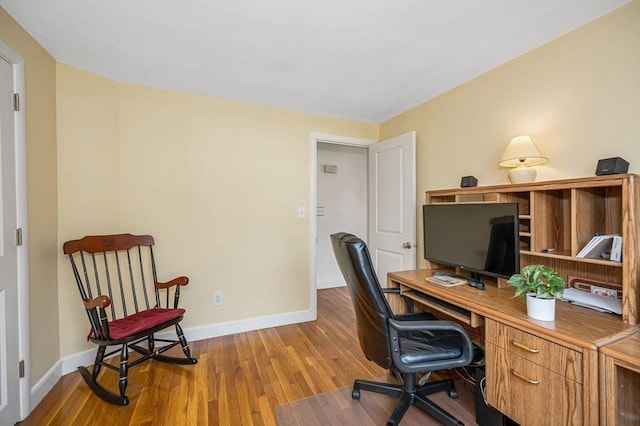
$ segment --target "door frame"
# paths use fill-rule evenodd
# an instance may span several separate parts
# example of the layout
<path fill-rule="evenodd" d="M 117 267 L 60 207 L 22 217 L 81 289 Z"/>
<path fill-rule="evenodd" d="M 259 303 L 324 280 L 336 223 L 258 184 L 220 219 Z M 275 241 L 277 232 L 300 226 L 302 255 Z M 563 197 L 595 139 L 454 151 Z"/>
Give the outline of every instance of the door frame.
<path fill-rule="evenodd" d="M 16 179 L 16 200 L 17 226 L 22 229 L 22 245 L 17 247 L 18 325 L 18 335 L 19 340 L 18 355 L 20 360 L 24 360 L 24 378 L 19 381 L 20 415 L 22 419 L 26 418 L 30 411 L 30 348 L 29 315 L 28 240 L 27 192 L 26 143 L 26 123 L 25 68 L 24 60 L 15 52 L 0 41 L 0 56 L 13 65 L 13 79 L 15 92 L 20 94 L 20 107 L 18 112 L 14 115 L 15 119 Z"/>
<path fill-rule="evenodd" d="M 311 199 L 309 213 L 310 221 L 310 309 L 313 320 L 317 319 L 317 279 L 316 275 L 317 267 L 317 218 L 316 214 L 317 202 L 317 194 L 318 190 L 317 185 L 317 149 L 318 143 L 324 143 L 360 147 L 366 148 L 378 142 L 375 140 L 349 137 L 343 136 L 312 132 L 310 140 Z"/>

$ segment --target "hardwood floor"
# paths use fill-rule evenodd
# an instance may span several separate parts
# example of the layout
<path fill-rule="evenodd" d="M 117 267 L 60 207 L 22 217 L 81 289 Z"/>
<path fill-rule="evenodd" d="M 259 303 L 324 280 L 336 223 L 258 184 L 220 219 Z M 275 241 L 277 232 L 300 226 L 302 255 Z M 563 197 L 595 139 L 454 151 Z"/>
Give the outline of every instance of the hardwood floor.
<path fill-rule="evenodd" d="M 386 371 L 365 359 L 361 351 L 356 336 L 353 309 L 346 288 L 322 290 L 318 291 L 318 321 L 242 333 L 192 343 L 192 354 L 199 359 L 198 364 L 191 366 L 175 366 L 153 361 L 143 363 L 130 370 L 127 394 L 130 399 L 130 406 L 116 407 L 104 402 L 92 394 L 77 371 L 64 376 L 21 425 L 173 425 L 276 425 L 275 410 L 278 405 L 351 385 L 355 377 L 371 379 L 385 375 Z M 102 370 L 113 377 L 114 391 L 118 373 Z"/>

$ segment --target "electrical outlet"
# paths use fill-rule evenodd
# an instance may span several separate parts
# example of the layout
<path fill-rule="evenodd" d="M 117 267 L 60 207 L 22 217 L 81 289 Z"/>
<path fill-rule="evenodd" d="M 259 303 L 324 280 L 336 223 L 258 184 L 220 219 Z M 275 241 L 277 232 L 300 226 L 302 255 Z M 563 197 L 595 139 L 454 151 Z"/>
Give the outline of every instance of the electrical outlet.
<path fill-rule="evenodd" d="M 223 304 L 223 292 L 221 291 L 215 291 L 213 294 L 213 306 L 219 306 Z"/>
<path fill-rule="evenodd" d="M 300 206 L 297 210 L 297 218 L 305 218 L 306 214 L 306 212 L 305 207 Z"/>

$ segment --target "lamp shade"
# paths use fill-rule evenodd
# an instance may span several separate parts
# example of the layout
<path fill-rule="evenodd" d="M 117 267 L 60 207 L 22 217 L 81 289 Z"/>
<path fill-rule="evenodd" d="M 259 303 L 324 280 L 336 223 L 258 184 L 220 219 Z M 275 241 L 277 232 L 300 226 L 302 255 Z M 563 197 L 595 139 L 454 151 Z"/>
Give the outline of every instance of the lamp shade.
<path fill-rule="evenodd" d="M 520 135 L 511 139 L 498 165 L 504 167 L 533 166 L 546 163 L 548 159 L 540 154 L 536 146 L 533 138 L 529 135 Z"/>

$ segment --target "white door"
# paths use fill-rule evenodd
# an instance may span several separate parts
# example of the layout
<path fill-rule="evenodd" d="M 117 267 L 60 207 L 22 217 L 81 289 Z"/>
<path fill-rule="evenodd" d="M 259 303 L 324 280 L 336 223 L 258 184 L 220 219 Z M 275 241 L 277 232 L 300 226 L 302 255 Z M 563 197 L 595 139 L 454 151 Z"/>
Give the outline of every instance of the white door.
<path fill-rule="evenodd" d="M 416 261 L 416 177 L 415 154 L 415 132 L 410 132 L 369 146 L 369 241 L 368 245 L 380 283 L 384 288 L 386 285 L 387 272 L 415 269 Z"/>
<path fill-rule="evenodd" d="M 13 66 L 0 57 L 0 201 L 1 207 L 0 213 L 0 425 L 14 425 L 20 418 L 20 383 L 18 375 L 18 357 L 19 351 L 18 328 L 18 266 L 16 240 L 17 219 L 16 200 L 16 158 L 14 113 L 12 105 L 13 83 Z"/>

